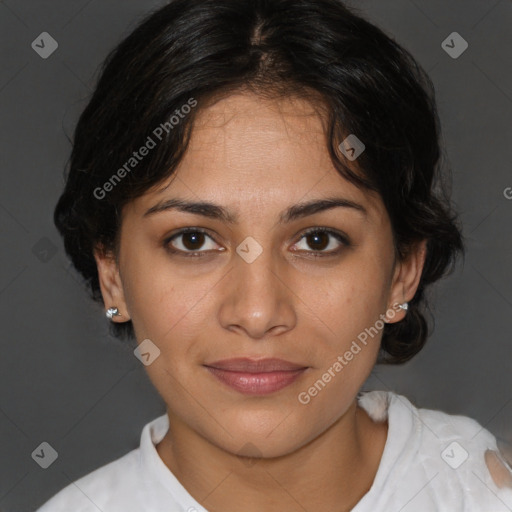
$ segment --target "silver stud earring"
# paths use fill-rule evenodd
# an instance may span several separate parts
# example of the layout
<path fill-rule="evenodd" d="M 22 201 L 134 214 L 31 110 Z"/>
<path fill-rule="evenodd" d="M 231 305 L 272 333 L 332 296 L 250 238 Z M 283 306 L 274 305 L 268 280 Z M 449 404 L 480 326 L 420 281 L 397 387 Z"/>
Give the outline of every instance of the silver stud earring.
<path fill-rule="evenodd" d="M 121 314 L 119 312 L 118 308 L 114 307 L 110 307 L 106 312 L 106 317 L 111 320 L 114 316 L 121 316 Z"/>
<path fill-rule="evenodd" d="M 408 302 L 404 302 L 406 303 L 400 304 L 399 303 L 398 307 L 404 310 L 408 310 Z"/>

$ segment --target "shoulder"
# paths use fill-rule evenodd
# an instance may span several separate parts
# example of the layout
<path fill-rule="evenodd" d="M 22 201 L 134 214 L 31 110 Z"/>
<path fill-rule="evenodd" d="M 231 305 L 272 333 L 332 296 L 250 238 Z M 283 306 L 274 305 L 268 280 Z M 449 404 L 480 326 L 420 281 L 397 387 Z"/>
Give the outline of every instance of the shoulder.
<path fill-rule="evenodd" d="M 461 510 L 481 510 L 481 507 L 493 507 L 493 510 L 508 510 L 512 505 L 512 470 L 506 461 L 506 457 L 498 445 L 496 437 L 475 419 L 462 415 L 451 414 L 438 410 L 417 407 L 408 401 L 419 434 L 417 460 L 421 465 L 429 493 L 437 497 L 440 503 L 458 496 Z"/>
<path fill-rule="evenodd" d="M 123 510 L 122 497 L 132 494 L 137 482 L 137 472 L 140 456 L 140 449 L 137 448 L 117 459 L 91 472 L 66 486 L 40 507 L 36 512 L 75 512 L 96 512 L 100 510 L 119 511 Z M 112 496 L 118 496 L 119 503 L 112 507 Z"/>
<path fill-rule="evenodd" d="M 405 507 L 402 512 L 430 510 L 461 512 L 488 510 L 508 512 L 512 509 L 512 470 L 507 461 L 508 454 L 504 453 L 504 444 L 498 445 L 496 437 L 477 421 L 467 416 L 451 414 L 439 410 L 417 407 L 405 396 L 385 391 L 374 391 L 361 396 L 360 401 L 375 421 L 380 421 L 387 417 L 389 422 L 388 438 L 382 471 L 386 480 L 387 492 L 392 506 Z"/>

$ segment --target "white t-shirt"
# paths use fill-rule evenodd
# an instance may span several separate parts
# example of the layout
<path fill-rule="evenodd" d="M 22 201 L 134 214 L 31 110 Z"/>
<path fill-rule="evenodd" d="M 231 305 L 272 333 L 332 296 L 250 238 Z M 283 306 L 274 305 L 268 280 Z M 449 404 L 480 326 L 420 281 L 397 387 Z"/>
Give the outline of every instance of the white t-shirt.
<path fill-rule="evenodd" d="M 484 455 L 487 449 L 498 451 L 496 438 L 476 421 L 465 416 L 451 415 L 436 410 L 418 409 L 404 396 L 384 391 L 373 391 L 358 394 L 358 402 L 376 422 L 388 417 L 388 436 L 377 473 L 371 488 L 351 512 L 512 512 L 512 488 L 497 486 L 486 465 Z M 43 505 L 38 512 L 209 512 L 190 495 L 160 458 L 155 447 L 163 438 L 169 428 L 168 417 L 163 415 L 146 424 L 142 430 L 140 447 L 84 476 L 66 487 Z M 512 472 L 512 468 L 505 463 L 504 467 Z"/>

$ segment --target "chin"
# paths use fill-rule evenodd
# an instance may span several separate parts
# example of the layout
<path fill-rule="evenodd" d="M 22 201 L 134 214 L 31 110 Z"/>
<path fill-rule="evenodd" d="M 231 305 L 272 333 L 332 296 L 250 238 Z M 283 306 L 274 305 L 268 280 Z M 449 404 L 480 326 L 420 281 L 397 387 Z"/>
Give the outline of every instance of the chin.
<path fill-rule="evenodd" d="M 245 434 L 236 435 L 228 439 L 226 436 L 217 443 L 217 446 L 228 452 L 241 457 L 254 458 L 275 458 L 287 455 L 294 452 L 306 443 L 306 440 L 302 443 L 295 439 L 291 439 L 284 433 L 271 439 L 265 436 Z"/>
<path fill-rule="evenodd" d="M 252 413 L 248 412 L 238 414 L 233 418 L 224 416 L 225 420 L 224 425 L 229 425 L 226 429 L 229 433 L 222 431 L 222 437 L 213 442 L 225 450 L 238 455 L 248 457 L 262 457 L 269 458 L 282 456 L 292 452 L 308 442 L 306 426 L 306 422 L 297 418 L 293 419 L 293 415 L 281 408 L 272 412 L 261 413 L 261 411 Z M 294 430 L 292 423 L 302 426 Z"/>

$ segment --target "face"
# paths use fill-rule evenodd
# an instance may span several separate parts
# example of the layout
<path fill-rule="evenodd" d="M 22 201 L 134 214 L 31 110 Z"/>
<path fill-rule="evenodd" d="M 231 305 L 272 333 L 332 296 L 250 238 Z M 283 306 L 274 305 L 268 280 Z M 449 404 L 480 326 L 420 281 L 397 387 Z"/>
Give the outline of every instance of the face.
<path fill-rule="evenodd" d="M 166 403 L 170 417 L 228 452 L 241 454 L 249 442 L 266 457 L 288 454 L 319 436 L 346 413 L 376 361 L 386 311 L 390 323 L 402 320 L 405 313 L 392 307 L 413 297 L 421 274 L 422 255 L 395 264 L 391 226 L 380 197 L 363 192 L 339 176 L 329 158 L 321 120 L 311 103 L 295 98 L 269 101 L 249 94 L 235 94 L 199 113 L 187 153 L 173 176 L 123 209 L 118 267 L 113 260 L 96 255 L 105 306 L 117 306 L 123 316 L 115 321 L 132 319 L 138 342 L 149 338 L 161 353 L 146 369 L 154 385 Z M 209 203 L 195 208 L 185 203 Z"/>

